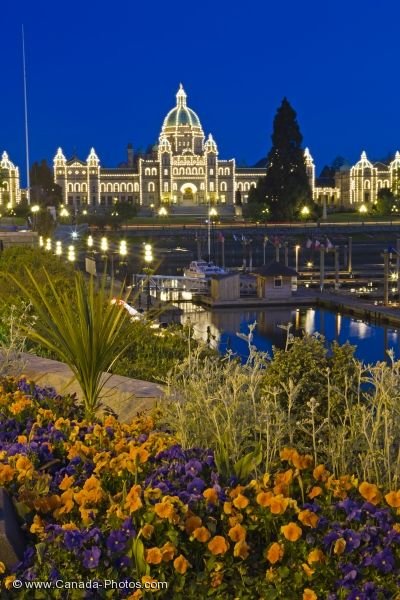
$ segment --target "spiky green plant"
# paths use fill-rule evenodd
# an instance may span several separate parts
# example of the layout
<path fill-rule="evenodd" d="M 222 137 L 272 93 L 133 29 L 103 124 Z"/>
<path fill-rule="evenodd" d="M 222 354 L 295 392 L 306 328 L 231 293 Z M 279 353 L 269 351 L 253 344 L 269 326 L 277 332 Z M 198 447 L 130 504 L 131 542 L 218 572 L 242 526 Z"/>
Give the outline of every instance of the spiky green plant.
<path fill-rule="evenodd" d="M 91 418 L 99 407 L 101 394 L 108 377 L 102 374 L 108 372 L 131 343 L 127 340 L 129 315 L 123 307 L 112 303 L 112 287 L 106 291 L 104 276 L 98 290 L 92 277 L 87 283 L 81 273 L 75 273 L 73 293 L 68 294 L 57 291 L 46 271 L 46 293 L 33 275 L 27 270 L 27 274 L 32 284 L 32 289 L 28 289 L 24 284 L 13 276 L 9 275 L 32 305 L 37 317 L 36 328 L 27 328 L 28 337 L 56 354 L 60 360 L 68 365 L 73 373 L 81 389 L 87 418 Z"/>

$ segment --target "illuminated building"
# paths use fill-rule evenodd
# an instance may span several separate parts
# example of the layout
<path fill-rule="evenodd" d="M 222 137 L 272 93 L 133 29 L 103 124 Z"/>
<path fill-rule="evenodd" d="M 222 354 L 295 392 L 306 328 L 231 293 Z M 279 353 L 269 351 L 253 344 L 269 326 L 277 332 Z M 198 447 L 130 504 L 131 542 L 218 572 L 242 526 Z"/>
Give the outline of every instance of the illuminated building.
<path fill-rule="evenodd" d="M 21 196 L 19 172 L 18 167 L 13 164 L 9 159 L 7 152 L 3 152 L 0 163 L 0 169 L 1 179 L 3 183 L 0 187 L 0 208 L 11 208 L 21 201 Z"/>
<path fill-rule="evenodd" d="M 78 207 L 85 205 L 111 205 L 117 201 L 137 204 L 141 206 L 178 205 L 193 206 L 197 205 L 220 204 L 233 206 L 238 191 L 242 200 L 246 202 L 250 189 L 265 172 L 264 168 L 237 167 L 234 159 L 224 160 L 220 159 L 217 145 L 211 134 L 206 138 L 198 116 L 187 104 L 187 96 L 181 84 L 176 96 L 176 106 L 169 111 L 164 120 L 157 145 L 148 154 L 134 156 L 132 145 L 128 145 L 127 162 L 122 166 L 115 168 L 105 168 L 100 165 L 100 160 L 92 147 L 86 162 L 75 157 L 67 161 L 60 147 L 54 159 L 54 170 L 55 182 L 62 187 L 64 204 Z"/>

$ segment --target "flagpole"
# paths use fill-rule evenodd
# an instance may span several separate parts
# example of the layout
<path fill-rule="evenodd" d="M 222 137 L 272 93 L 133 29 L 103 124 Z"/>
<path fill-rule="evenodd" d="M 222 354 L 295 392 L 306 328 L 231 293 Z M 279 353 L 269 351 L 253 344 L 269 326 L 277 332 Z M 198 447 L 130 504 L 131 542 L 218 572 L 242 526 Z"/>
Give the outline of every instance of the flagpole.
<path fill-rule="evenodd" d="M 23 66 L 23 75 L 24 97 L 24 106 L 25 128 L 25 138 L 26 160 L 27 182 L 27 202 L 30 206 L 30 180 L 29 157 L 29 148 L 28 125 L 27 97 L 26 67 L 25 46 L 24 30 L 24 26 L 22 24 L 22 44 Z"/>

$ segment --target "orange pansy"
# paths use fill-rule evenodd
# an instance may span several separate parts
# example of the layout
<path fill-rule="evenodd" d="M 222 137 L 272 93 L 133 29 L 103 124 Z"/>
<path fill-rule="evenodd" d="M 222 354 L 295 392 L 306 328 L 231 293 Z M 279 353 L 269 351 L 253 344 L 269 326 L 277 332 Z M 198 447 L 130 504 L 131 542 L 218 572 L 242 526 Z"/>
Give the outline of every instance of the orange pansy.
<path fill-rule="evenodd" d="M 246 530 L 242 525 L 238 524 L 237 524 L 229 530 L 228 535 L 232 541 L 237 542 L 242 541 L 245 539 L 246 535 Z"/>
<path fill-rule="evenodd" d="M 343 538 L 338 538 L 335 542 L 333 550 L 335 555 L 336 554 L 339 555 L 343 554 L 344 551 L 346 547 L 346 540 Z"/>
<path fill-rule="evenodd" d="M 245 540 L 240 540 L 235 544 L 233 553 L 234 557 L 238 557 L 244 560 L 248 559 L 249 553 L 250 546 L 247 544 Z"/>
<path fill-rule="evenodd" d="M 382 497 L 380 492 L 375 484 L 371 484 L 365 481 L 360 484 L 358 489 L 361 495 L 369 502 L 374 505 L 376 505 L 380 502 Z"/>
<path fill-rule="evenodd" d="M 202 523 L 202 521 L 200 517 L 196 516 L 190 516 L 185 522 L 185 530 L 188 535 L 189 535 L 197 528 L 201 527 Z"/>
<path fill-rule="evenodd" d="M 162 560 L 162 554 L 160 548 L 156 547 L 155 547 L 148 549 L 146 552 L 146 559 L 147 563 L 152 564 L 160 564 Z"/>
<path fill-rule="evenodd" d="M 159 503 L 158 503 L 154 505 L 154 511 L 157 515 L 159 517 L 163 519 L 167 519 L 171 518 L 174 514 L 175 510 L 172 504 L 171 504 L 167 501 Z"/>
<path fill-rule="evenodd" d="M 273 497 L 273 493 L 269 491 L 270 492 L 259 492 L 256 497 L 257 502 L 260 506 L 265 507 L 269 505 L 269 500 Z"/>
<path fill-rule="evenodd" d="M 283 558 L 284 554 L 284 547 L 280 544 L 278 542 L 274 542 L 269 548 L 266 553 L 266 559 L 272 564 L 274 564 L 278 562 Z"/>
<path fill-rule="evenodd" d="M 203 493 L 203 497 L 205 498 L 208 503 L 215 504 L 218 502 L 218 495 L 217 491 L 213 488 L 207 488 Z"/>
<path fill-rule="evenodd" d="M 312 499 L 322 494 L 323 491 L 321 487 L 317 486 L 314 486 L 310 491 L 308 495 L 309 498 Z"/>
<path fill-rule="evenodd" d="M 386 501 L 389 505 L 390 506 L 394 508 L 399 508 L 400 506 L 400 490 L 396 491 L 392 491 L 385 495 L 385 499 Z"/>
<path fill-rule="evenodd" d="M 315 570 L 310 568 L 308 564 L 303 562 L 302 567 L 304 571 L 308 577 L 312 577 L 313 573 L 314 575 Z"/>
<path fill-rule="evenodd" d="M 307 509 L 302 511 L 298 514 L 298 518 L 303 525 L 308 526 L 312 528 L 316 527 L 319 521 L 319 518 L 317 514 Z"/>
<path fill-rule="evenodd" d="M 172 560 L 176 552 L 176 549 L 174 545 L 170 542 L 166 542 L 161 548 L 162 560 L 165 562 Z"/>
<path fill-rule="evenodd" d="M 210 539 L 211 535 L 209 531 L 206 527 L 202 526 L 197 528 L 193 531 L 193 538 L 200 542 L 204 543 L 208 541 Z"/>
<path fill-rule="evenodd" d="M 309 564 L 315 563 L 324 562 L 325 558 L 325 556 L 322 550 L 318 549 L 312 549 L 308 555 L 307 560 Z"/>
<path fill-rule="evenodd" d="M 222 536 L 217 535 L 212 538 L 208 544 L 208 548 L 213 555 L 224 554 L 228 551 L 229 547 L 229 546 L 225 538 Z"/>
<path fill-rule="evenodd" d="M 241 494 L 240 494 L 234 498 L 233 503 L 234 506 L 239 509 L 243 509 L 247 507 L 249 503 L 249 499 L 245 496 Z"/>
<path fill-rule="evenodd" d="M 189 566 L 189 563 L 185 557 L 181 554 L 174 560 L 173 564 L 175 569 L 178 573 L 182 575 L 185 574 Z"/>
<path fill-rule="evenodd" d="M 143 536 L 145 539 L 149 539 L 153 533 L 154 529 L 154 526 L 150 524 L 147 523 L 142 527 L 141 532 Z"/>
<path fill-rule="evenodd" d="M 288 541 L 294 542 L 298 540 L 302 535 L 302 530 L 296 523 L 292 522 L 291 522 L 284 526 L 281 526 L 280 530 L 281 532 Z"/>
<path fill-rule="evenodd" d="M 312 589 L 306 588 L 305 590 L 304 588 L 302 600 L 318 600 L 318 598 L 316 594 Z"/>
<path fill-rule="evenodd" d="M 285 511 L 289 503 L 289 499 L 284 497 L 282 494 L 278 494 L 280 495 L 274 496 L 272 497 L 269 502 L 269 507 L 272 514 L 283 514 Z"/>

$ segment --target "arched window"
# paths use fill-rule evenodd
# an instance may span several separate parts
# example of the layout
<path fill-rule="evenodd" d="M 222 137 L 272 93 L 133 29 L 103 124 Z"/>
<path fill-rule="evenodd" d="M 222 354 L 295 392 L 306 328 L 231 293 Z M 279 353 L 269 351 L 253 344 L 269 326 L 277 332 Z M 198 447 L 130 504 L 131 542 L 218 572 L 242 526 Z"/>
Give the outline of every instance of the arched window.
<path fill-rule="evenodd" d="M 74 190 L 76 192 L 80 192 L 80 185 L 77 183 L 75 183 Z"/>
<path fill-rule="evenodd" d="M 212 192 L 214 192 L 214 182 L 210 182 L 209 185 L 209 190 Z"/>
<path fill-rule="evenodd" d="M 116 182 L 114 185 L 114 192 L 119 192 L 119 186 Z"/>
<path fill-rule="evenodd" d="M 139 192 L 139 183 L 137 182 L 135 182 L 134 186 L 134 190 L 135 192 Z"/>
<path fill-rule="evenodd" d="M 177 184 L 175 183 L 173 183 L 173 191 L 177 191 Z"/>
<path fill-rule="evenodd" d="M 230 170 L 228 166 L 226 169 L 225 167 L 225 175 L 229 175 Z"/>
<path fill-rule="evenodd" d="M 197 168 L 195 167 L 192 168 L 192 173 L 193 175 L 197 175 Z"/>
<path fill-rule="evenodd" d="M 183 167 L 182 166 L 179 170 L 179 175 L 184 175 L 185 173 L 185 171 Z"/>
<path fill-rule="evenodd" d="M 127 186 L 127 192 L 133 192 L 133 187 L 132 183 L 128 183 Z"/>
<path fill-rule="evenodd" d="M 122 183 L 120 187 L 121 191 L 122 192 L 126 192 L 126 184 L 124 183 Z"/>
<path fill-rule="evenodd" d="M 245 182 L 244 185 L 244 191 L 249 191 L 250 188 L 250 184 L 247 182 Z"/>
<path fill-rule="evenodd" d="M 155 186 L 153 182 L 150 182 L 148 185 L 148 192 L 154 192 L 155 190 Z"/>
<path fill-rule="evenodd" d="M 186 175 L 191 175 L 191 170 L 188 166 L 186 169 Z"/>
<path fill-rule="evenodd" d="M 221 175 L 223 175 L 223 168 L 219 168 L 218 170 L 218 174 Z"/>
<path fill-rule="evenodd" d="M 164 182 L 164 192 L 168 192 L 169 190 L 168 182 Z"/>
<path fill-rule="evenodd" d="M 178 168 L 174 167 L 173 169 L 173 173 L 174 175 L 178 175 Z"/>
<path fill-rule="evenodd" d="M 151 175 L 151 171 L 150 168 L 146 168 L 145 171 L 145 176 L 149 176 Z"/>
<path fill-rule="evenodd" d="M 389 180 L 385 180 L 384 182 L 384 186 L 385 188 L 389 188 L 390 184 L 389 185 Z"/>
<path fill-rule="evenodd" d="M 251 188 L 255 189 L 256 187 L 256 183 L 254 182 L 251 183 Z"/>
<path fill-rule="evenodd" d="M 152 168 L 151 170 L 151 174 L 154 176 L 158 175 L 157 174 L 157 170 L 156 168 Z"/>
<path fill-rule="evenodd" d="M 227 191 L 227 186 L 226 182 L 221 182 L 220 187 L 220 191 L 222 192 L 223 190 L 223 192 Z"/>
<path fill-rule="evenodd" d="M 204 191 L 205 187 L 204 182 L 201 182 L 200 185 L 200 190 L 203 191 Z"/>
<path fill-rule="evenodd" d="M 81 191 L 83 192 L 87 192 L 87 184 L 85 183 L 83 183 L 81 187 Z"/>
<path fill-rule="evenodd" d="M 112 192 L 112 185 L 113 184 L 109 183 L 107 185 L 107 192 Z"/>
<path fill-rule="evenodd" d="M 73 192 L 73 185 L 74 184 L 70 183 L 68 185 L 68 192 Z"/>
<path fill-rule="evenodd" d="M 367 179 L 364 183 L 364 189 L 370 189 L 370 181 L 368 180 Z"/>
<path fill-rule="evenodd" d="M 200 167 L 199 169 L 199 173 L 200 175 L 204 175 L 204 171 L 203 167 Z"/>

